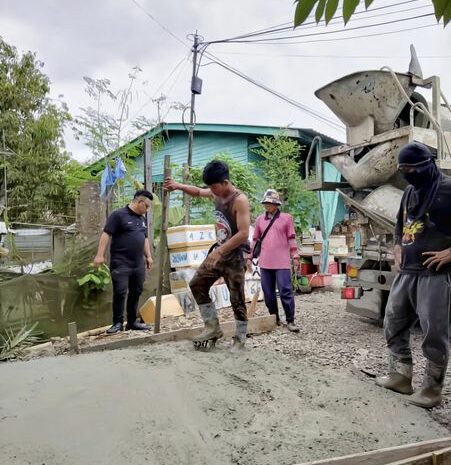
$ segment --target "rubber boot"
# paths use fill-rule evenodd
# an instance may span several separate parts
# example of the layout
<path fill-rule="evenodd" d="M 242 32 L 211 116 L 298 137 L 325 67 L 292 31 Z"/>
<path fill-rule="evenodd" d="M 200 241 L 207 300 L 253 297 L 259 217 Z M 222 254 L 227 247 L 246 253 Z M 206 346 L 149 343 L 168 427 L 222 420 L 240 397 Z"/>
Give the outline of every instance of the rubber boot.
<path fill-rule="evenodd" d="M 426 366 L 423 382 L 421 388 L 408 398 L 408 402 L 419 407 L 428 409 L 440 405 L 442 400 L 442 391 L 447 367 L 438 365 L 428 360 Z"/>
<path fill-rule="evenodd" d="M 236 326 L 236 332 L 233 338 L 232 342 L 231 353 L 236 353 L 245 350 L 245 344 L 247 336 L 247 321 L 235 320 Z"/>
<path fill-rule="evenodd" d="M 390 353 L 389 358 L 389 374 L 385 376 L 376 377 L 376 384 L 387 389 L 403 394 L 411 395 L 413 392 L 412 382 L 413 368 L 412 358 L 400 358 Z"/>
<path fill-rule="evenodd" d="M 193 337 L 193 342 L 201 342 L 210 340 L 214 339 L 218 339 L 222 337 L 223 333 L 220 327 L 216 309 L 213 303 L 199 305 L 199 309 L 205 326 L 202 332 L 197 336 Z"/>

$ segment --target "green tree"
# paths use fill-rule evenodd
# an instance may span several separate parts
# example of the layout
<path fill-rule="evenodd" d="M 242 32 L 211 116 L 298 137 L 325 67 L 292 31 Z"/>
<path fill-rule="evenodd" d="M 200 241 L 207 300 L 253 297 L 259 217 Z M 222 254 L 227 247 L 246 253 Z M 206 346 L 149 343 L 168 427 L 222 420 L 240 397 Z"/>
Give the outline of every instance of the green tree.
<path fill-rule="evenodd" d="M 254 151 L 263 158 L 261 165 L 263 175 L 266 179 L 268 188 L 272 188 L 278 191 L 284 204 L 283 210 L 293 216 L 295 227 L 297 231 L 304 229 L 314 221 L 318 208 L 318 202 L 315 194 L 307 189 L 303 180 L 300 175 L 300 167 L 302 162 L 300 158 L 300 154 L 304 147 L 300 146 L 296 140 L 285 136 L 282 133 L 272 137 L 265 136 L 258 139 L 260 147 Z"/>
<path fill-rule="evenodd" d="M 65 166 L 70 158 L 64 149 L 63 129 L 70 116 L 64 103 L 53 101 L 49 96 L 50 85 L 48 77 L 42 72 L 43 65 L 31 51 L 20 55 L 15 48 L 0 38 L 0 147 L 10 154 L 0 159 L 0 170 L 6 171 L 8 203 L 11 208 L 10 215 L 11 219 L 19 219 L 25 221 L 39 221 L 42 217 L 66 212 L 69 200 L 66 190 Z M 5 193 L 2 175 L 0 183 L 0 192 Z"/>
<path fill-rule="evenodd" d="M 143 187 L 139 179 L 142 175 L 142 171 L 139 172 L 134 159 L 142 152 L 142 144 L 136 144 L 132 140 L 160 122 L 141 115 L 130 116 L 130 107 L 134 100 L 140 97 L 139 86 L 147 86 L 147 82 L 139 81 L 139 74 L 142 70 L 136 65 L 129 74 L 129 82 L 127 87 L 122 89 L 115 89 L 108 78 L 96 79 L 88 77 L 83 77 L 86 84 L 85 91 L 91 98 L 93 102 L 90 106 L 81 108 L 81 114 L 75 117 L 72 126 L 76 139 L 84 141 L 85 145 L 91 149 L 92 157 L 90 171 L 97 173 L 96 177 L 98 181 L 107 162 L 114 170 L 115 157 L 120 156 L 127 169 L 125 179 L 117 182 L 113 191 L 113 205 L 121 205 L 129 200 L 130 194 L 127 190 L 127 185 L 135 189 Z M 165 110 L 166 114 L 172 109 L 181 110 L 176 102 L 167 103 L 165 96 L 161 95 L 158 99 L 151 100 L 158 106 L 158 115 L 161 116 L 161 111 Z M 163 136 L 156 136 L 151 139 L 152 152 L 156 152 L 162 148 L 164 144 Z"/>
<path fill-rule="evenodd" d="M 71 158 L 64 166 L 64 170 L 66 178 L 66 188 L 67 196 L 71 199 L 75 200 L 79 193 L 80 188 L 83 183 L 94 180 L 95 178 L 88 170 L 87 172 L 85 165 Z"/>
<path fill-rule="evenodd" d="M 340 0 L 296 0 L 297 3 L 295 12 L 294 25 L 296 27 L 300 25 L 305 21 L 316 6 L 315 15 L 316 22 L 319 23 L 323 17 L 327 25 L 335 15 L 339 6 Z M 451 19 L 451 0 L 431 0 L 437 21 L 443 20 L 445 27 Z M 354 13 L 361 0 L 343 0 L 343 16 L 345 25 Z M 366 10 L 372 4 L 374 0 L 363 0 Z"/>

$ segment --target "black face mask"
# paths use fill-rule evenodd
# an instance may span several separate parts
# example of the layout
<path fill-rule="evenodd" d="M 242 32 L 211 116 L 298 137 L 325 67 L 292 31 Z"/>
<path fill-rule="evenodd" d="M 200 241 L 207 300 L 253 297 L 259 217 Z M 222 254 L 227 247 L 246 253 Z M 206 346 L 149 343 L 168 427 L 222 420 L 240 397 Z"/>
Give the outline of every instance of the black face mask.
<path fill-rule="evenodd" d="M 427 184 L 432 182 L 434 178 L 434 166 L 429 166 L 421 171 L 416 171 L 409 173 L 403 173 L 403 176 L 406 181 L 417 189 L 422 187 Z"/>

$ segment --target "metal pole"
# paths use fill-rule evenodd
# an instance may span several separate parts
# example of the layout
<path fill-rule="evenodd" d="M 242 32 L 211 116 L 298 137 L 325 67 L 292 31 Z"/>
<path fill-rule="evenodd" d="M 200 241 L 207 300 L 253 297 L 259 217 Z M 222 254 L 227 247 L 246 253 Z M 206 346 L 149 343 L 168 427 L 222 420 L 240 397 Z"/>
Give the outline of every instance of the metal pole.
<path fill-rule="evenodd" d="M 146 138 L 144 141 L 144 188 L 152 193 L 152 159 L 151 140 Z M 154 240 L 153 217 L 153 208 L 151 204 L 146 216 L 148 238 L 150 246 L 152 256 L 154 256 Z"/>
<path fill-rule="evenodd" d="M 167 253 L 167 239 L 168 217 L 169 202 L 170 196 L 169 191 L 163 190 L 162 199 L 162 216 L 160 232 L 159 251 L 158 276 L 158 283 L 156 297 L 155 320 L 154 333 L 160 333 L 160 328 L 161 306 L 162 297 L 163 279 L 164 263 Z M 170 159 L 170 155 L 165 155 L 164 166 L 164 178 L 171 177 Z"/>
<path fill-rule="evenodd" d="M 197 61 L 199 41 L 199 37 L 196 32 L 194 36 L 193 53 L 193 62 L 191 86 L 190 118 L 188 140 L 188 154 L 187 161 L 188 169 L 184 173 L 184 183 L 189 183 L 190 177 L 190 173 L 189 171 L 192 166 L 193 140 L 194 136 L 195 116 L 195 98 L 196 94 L 194 91 L 194 82 L 197 75 Z M 183 199 L 185 211 L 185 224 L 189 224 L 190 220 L 190 197 L 184 192 Z"/>

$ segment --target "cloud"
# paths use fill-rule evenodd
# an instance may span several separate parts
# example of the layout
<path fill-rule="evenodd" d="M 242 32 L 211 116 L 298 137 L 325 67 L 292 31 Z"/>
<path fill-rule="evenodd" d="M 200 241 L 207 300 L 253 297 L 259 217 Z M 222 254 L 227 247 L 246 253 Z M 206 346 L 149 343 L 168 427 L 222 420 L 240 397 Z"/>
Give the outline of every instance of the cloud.
<path fill-rule="evenodd" d="M 72 113 L 76 114 L 90 102 L 84 91 L 83 76 L 111 79 L 115 88 L 127 87 L 129 70 L 137 64 L 142 68 L 141 79 L 150 83 L 132 103 L 129 114 L 141 113 L 149 117 L 156 117 L 156 107 L 149 101 L 152 95 L 167 94 L 170 100 L 188 102 L 191 63 L 183 61 L 172 76 L 167 77 L 177 64 L 188 54 L 189 50 L 172 37 L 130 0 L 80 0 L 76 2 L 67 0 L 0 0 L 0 29 L 5 40 L 22 50 L 33 50 L 45 64 L 44 70 L 51 79 L 53 96 L 63 93 Z M 313 95 L 316 89 L 339 77 L 358 70 L 377 69 L 386 64 L 401 72 L 407 71 L 410 42 L 415 44 L 425 75 L 439 74 L 444 93 L 451 99 L 451 81 L 449 52 L 451 41 L 451 27 L 437 27 L 404 33 L 342 41 L 288 45 L 214 44 L 207 49 L 251 77 L 322 113 L 333 116 L 324 104 Z M 228 37 L 279 24 L 291 22 L 294 8 L 291 0 L 181 0 L 169 3 L 158 0 L 136 0 L 147 12 L 184 42 L 187 34 L 197 30 L 208 40 Z M 200 67 L 200 76 L 204 81 L 203 94 L 196 99 L 197 121 L 283 126 L 310 127 L 334 137 L 344 137 L 328 126 L 260 89 L 253 86 L 216 65 Z M 89 151 L 67 133 L 66 141 L 69 148 L 78 159 L 89 159 Z M 356 25 L 369 24 L 377 20 L 371 11 L 362 14 Z M 416 19 L 410 24 L 386 26 L 385 31 L 426 23 Z M 405 17 L 407 13 L 376 18 L 381 21 Z M 180 121 L 180 113 L 172 111 L 166 120 Z M 377 7 L 393 4 L 388 0 L 379 0 Z M 305 33 L 318 32 L 315 25 Z M 416 10 L 410 15 L 421 14 L 424 10 Z M 359 35 L 357 30 L 344 35 Z M 424 56 L 443 58 L 420 58 Z M 203 65 L 209 61 L 204 57 Z"/>

